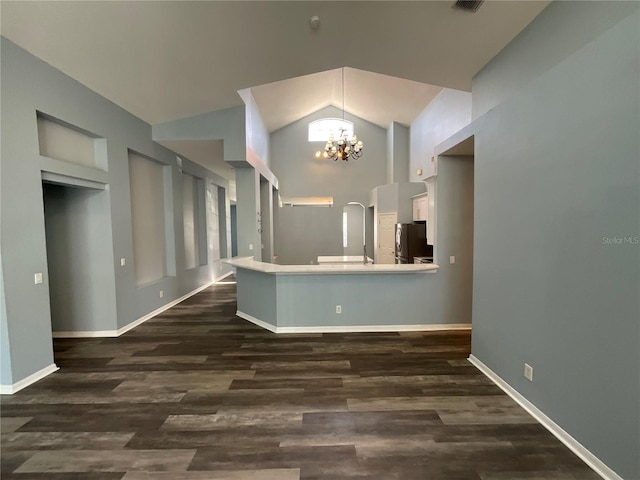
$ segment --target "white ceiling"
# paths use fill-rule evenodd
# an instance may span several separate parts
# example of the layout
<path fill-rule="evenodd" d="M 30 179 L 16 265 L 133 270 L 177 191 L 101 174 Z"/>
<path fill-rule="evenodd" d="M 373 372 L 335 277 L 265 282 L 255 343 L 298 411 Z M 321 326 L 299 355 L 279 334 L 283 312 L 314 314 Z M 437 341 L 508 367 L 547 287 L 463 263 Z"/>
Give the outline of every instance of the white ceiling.
<path fill-rule="evenodd" d="M 441 92 L 442 88 L 422 83 L 350 68 L 344 68 L 344 109 L 348 112 L 386 129 L 393 120 L 408 126 L 423 109 Z M 332 105 L 342 109 L 343 105 L 342 88 L 342 68 L 313 74 L 255 87 L 251 90 L 269 131 L 272 132 L 324 107 Z"/>
<path fill-rule="evenodd" d="M 452 8 L 454 0 L 428 1 L 18 1 L 0 1 L 2 35 L 152 125 L 242 104 L 237 91 L 251 87 L 268 129 L 274 130 L 329 104 L 342 107 L 339 68 L 348 66 L 345 97 L 347 111 L 386 128 L 392 119 L 408 125 L 439 91 L 434 85 L 470 91 L 472 77 L 510 41 L 550 2 L 546 0 L 486 0 L 475 14 Z M 313 14 L 321 18 L 321 28 L 312 31 L 308 21 Z M 177 152 L 199 162 L 183 151 Z"/>

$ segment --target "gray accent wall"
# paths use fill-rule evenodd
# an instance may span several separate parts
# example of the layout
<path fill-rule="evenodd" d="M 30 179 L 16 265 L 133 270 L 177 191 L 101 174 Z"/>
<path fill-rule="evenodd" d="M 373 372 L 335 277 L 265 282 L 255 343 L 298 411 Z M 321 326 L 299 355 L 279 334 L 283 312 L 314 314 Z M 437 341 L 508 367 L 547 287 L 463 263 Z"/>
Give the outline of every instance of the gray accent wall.
<path fill-rule="evenodd" d="M 443 89 L 439 95 L 420 113 L 412 123 L 410 129 L 410 154 L 409 181 L 414 182 L 423 180 L 437 174 L 436 164 L 431 162 L 435 147 L 460 130 L 471 122 L 471 93 L 449 89 Z M 422 176 L 417 173 L 418 169 L 423 171 Z"/>
<path fill-rule="evenodd" d="M 2 37 L 1 42 L 2 69 L 0 86 L 2 126 L 1 137 L 2 174 L 0 191 L 2 207 L 0 241 L 2 253 L 6 315 L 6 327 L 2 329 L 3 352 L 10 352 L 10 362 L 1 362 L 2 382 L 15 383 L 53 364 L 52 331 L 49 288 L 51 279 L 48 274 L 42 178 L 43 172 L 105 186 L 109 190 L 110 234 L 104 239 L 106 245 L 99 259 L 114 279 L 111 288 L 115 290 L 115 306 L 104 317 L 80 329 L 111 330 L 121 328 L 218 277 L 231 269 L 219 261 L 185 272 L 183 253 L 170 260 L 176 265 L 176 276 L 164 278 L 151 285 L 137 288 L 134 273 L 131 207 L 130 202 L 128 151 L 132 150 L 167 166 L 170 172 L 163 180 L 168 187 L 171 209 L 167 214 L 173 219 L 168 228 L 167 241 L 173 243 L 175 252 L 184 252 L 182 225 L 180 176 L 175 153 L 153 142 L 149 125 Z M 99 137 L 97 154 L 106 156 L 105 170 L 45 157 L 39 154 L 37 111 Z M 182 168 L 185 172 L 227 188 L 227 181 L 185 158 Z M 34 273 L 43 272 L 43 284 L 34 284 Z M 126 266 L 120 267 L 120 258 L 126 258 Z M 162 288 L 164 297 L 158 295 Z"/>
<path fill-rule="evenodd" d="M 409 145 L 410 139 L 409 132 L 409 128 L 396 122 L 392 122 L 387 131 L 387 143 L 388 159 L 387 183 L 400 183 L 409 181 Z"/>
<path fill-rule="evenodd" d="M 327 117 L 341 118 L 342 110 L 332 107 L 326 107 L 271 134 L 271 167 L 279 182 L 279 192 L 282 197 L 332 196 L 334 207 L 283 207 L 277 212 L 278 223 L 274 226 L 275 242 L 278 246 L 279 264 L 304 264 L 315 263 L 318 255 L 343 255 L 342 238 L 342 209 L 348 202 L 355 201 L 367 206 L 371 189 L 386 182 L 387 170 L 386 130 L 347 113 L 345 119 L 353 122 L 356 135 L 363 141 L 365 149 L 362 158 L 355 160 L 335 161 L 314 158 L 314 152 L 324 148 L 324 142 L 308 142 L 308 124 L 312 121 Z M 373 252 L 373 229 L 368 226 L 367 252 Z"/>
<path fill-rule="evenodd" d="M 534 79 L 561 62 L 598 36 L 605 32 L 637 9 L 637 1 L 554 1 L 552 7 L 542 11 L 535 20 L 536 28 L 528 28 L 523 31 L 473 78 L 472 102 L 473 120 L 480 117 L 509 98 Z M 545 26 L 546 35 L 540 35 L 541 25 Z M 586 8 L 581 3 L 589 3 L 590 7 Z"/>
<path fill-rule="evenodd" d="M 480 73 L 474 83 L 474 104 L 495 106 L 477 121 L 475 136 L 476 177 L 472 353 L 497 374 L 624 479 L 640 479 L 640 307 L 637 296 L 640 289 L 640 215 L 640 5 L 636 2 L 554 2 L 513 42 Z M 533 383 L 522 376 L 525 361 L 534 368 Z M 497 95 L 501 84 L 509 84 L 509 96 Z M 532 62 L 539 66 L 522 71 L 523 62 Z"/>

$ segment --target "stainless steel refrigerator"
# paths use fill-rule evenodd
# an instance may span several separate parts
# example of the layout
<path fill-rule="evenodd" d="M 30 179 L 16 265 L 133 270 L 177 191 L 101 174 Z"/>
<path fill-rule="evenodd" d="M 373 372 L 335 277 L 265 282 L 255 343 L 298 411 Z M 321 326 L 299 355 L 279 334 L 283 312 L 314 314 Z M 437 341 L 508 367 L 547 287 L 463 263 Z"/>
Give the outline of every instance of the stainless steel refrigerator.
<path fill-rule="evenodd" d="M 399 264 L 414 263 L 414 257 L 433 257 L 433 246 L 427 243 L 426 232 L 426 223 L 417 224 L 413 223 L 409 224 L 402 224 L 400 223 L 396 225 L 396 240 L 395 263 Z"/>

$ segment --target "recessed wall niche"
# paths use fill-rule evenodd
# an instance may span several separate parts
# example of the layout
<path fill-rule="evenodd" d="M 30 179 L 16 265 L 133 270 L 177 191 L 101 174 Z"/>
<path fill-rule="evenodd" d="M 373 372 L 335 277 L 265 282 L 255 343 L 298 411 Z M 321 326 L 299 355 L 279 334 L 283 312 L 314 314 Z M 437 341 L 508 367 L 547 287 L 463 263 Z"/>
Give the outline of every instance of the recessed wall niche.
<path fill-rule="evenodd" d="M 41 112 L 37 112 L 37 126 L 40 155 L 47 157 L 101 170 L 107 171 L 108 165 L 106 151 L 106 140 L 88 131 Z"/>
<path fill-rule="evenodd" d="M 136 284 L 140 286 L 154 282 L 166 276 L 175 275 L 175 268 L 168 259 L 175 256 L 167 247 L 173 245 L 172 239 L 167 239 L 167 232 L 173 229 L 173 223 L 171 217 L 167 218 L 168 212 L 172 211 L 170 195 L 171 189 L 171 167 L 129 151 L 129 167 L 131 198 L 131 205 L 132 227 Z"/>
<path fill-rule="evenodd" d="M 206 235 L 205 220 L 204 181 L 201 179 L 183 172 L 182 177 L 183 209 L 183 223 L 184 239 L 185 261 L 185 268 L 188 269 L 207 264 Z"/>

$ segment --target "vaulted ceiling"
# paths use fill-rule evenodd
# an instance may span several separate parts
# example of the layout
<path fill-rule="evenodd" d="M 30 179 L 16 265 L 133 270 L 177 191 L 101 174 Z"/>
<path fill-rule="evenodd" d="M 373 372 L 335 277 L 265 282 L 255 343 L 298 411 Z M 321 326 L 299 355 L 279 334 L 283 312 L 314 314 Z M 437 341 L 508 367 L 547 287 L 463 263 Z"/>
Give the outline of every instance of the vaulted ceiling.
<path fill-rule="evenodd" d="M 426 1 L 5 1 L 0 2 L 2 35 L 150 124 L 154 124 L 243 104 L 236 91 L 251 87 L 268 129 L 274 130 L 329 104 L 342 106 L 340 68 L 346 66 L 345 109 L 385 128 L 392 119 L 408 125 L 443 87 L 470 91 L 472 77 L 548 5 L 548 0 L 485 1 L 475 14 L 453 8 L 454 0 Z M 320 17 L 320 28 L 312 30 L 309 21 L 314 14 Z"/>

